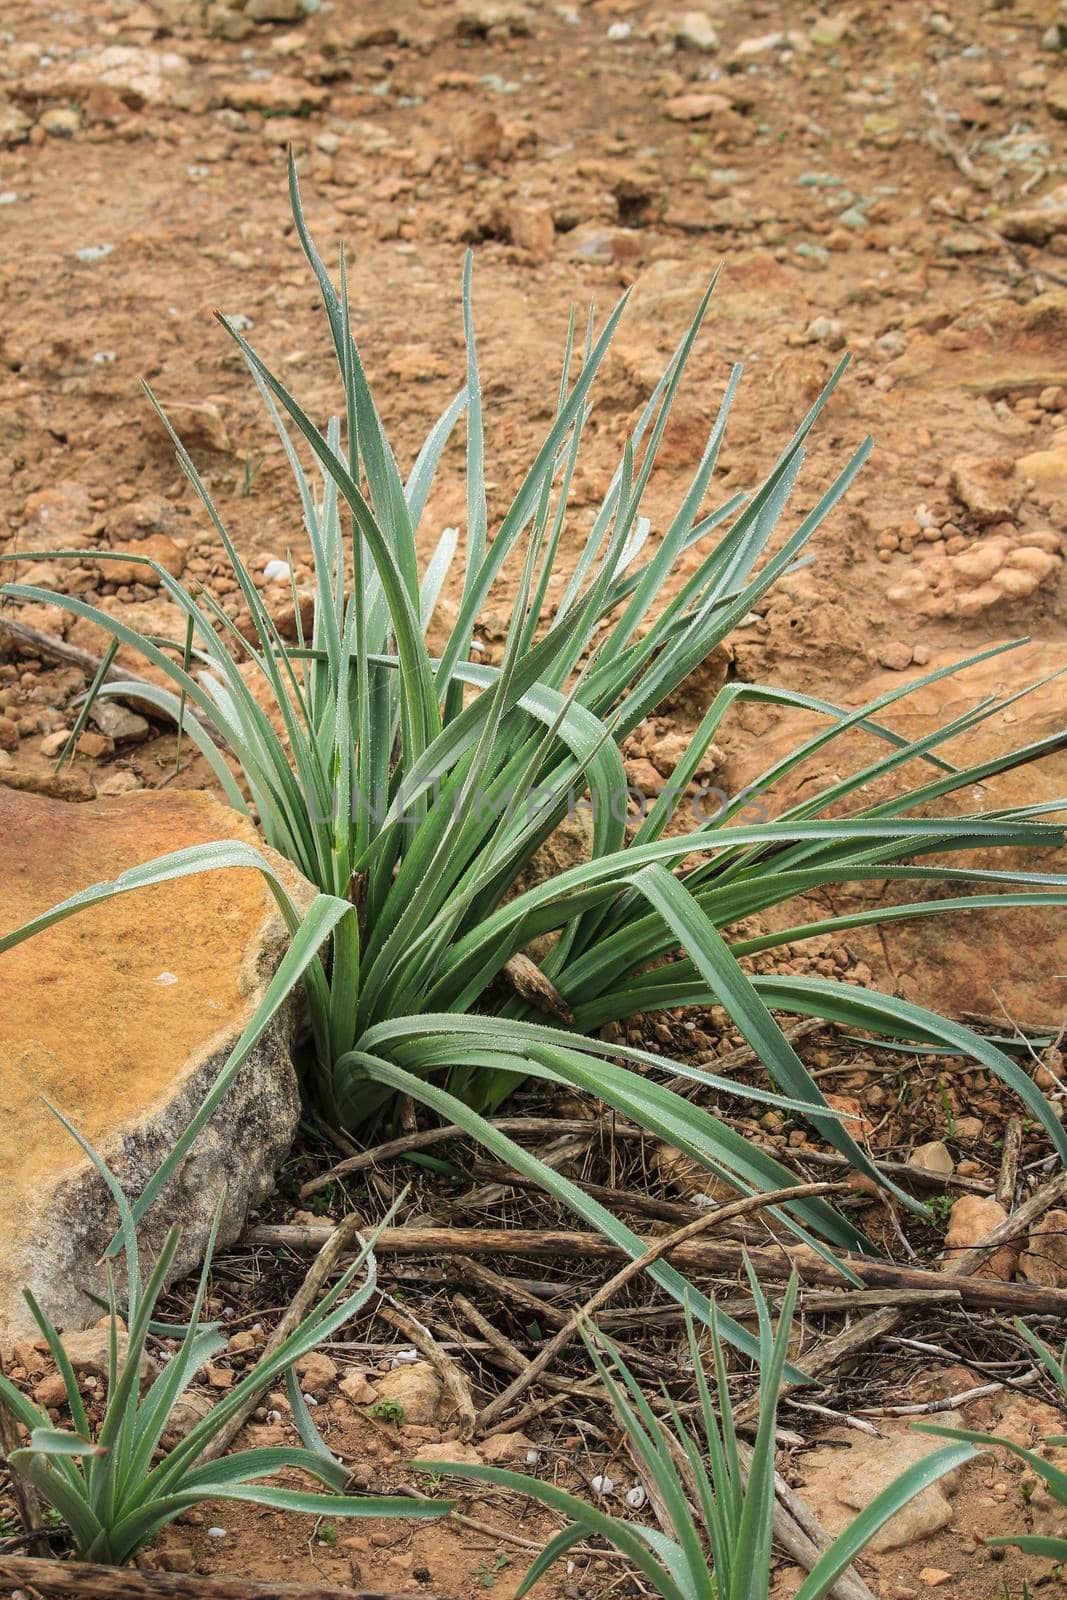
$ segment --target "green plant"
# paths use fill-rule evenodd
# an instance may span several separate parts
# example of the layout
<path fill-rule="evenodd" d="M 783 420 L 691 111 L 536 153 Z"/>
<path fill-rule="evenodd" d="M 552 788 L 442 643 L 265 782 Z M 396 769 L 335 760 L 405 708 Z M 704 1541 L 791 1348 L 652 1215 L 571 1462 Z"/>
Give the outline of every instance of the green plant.
<path fill-rule="evenodd" d="M 478 1580 L 479 1586 L 485 1589 L 491 1589 L 510 1565 L 510 1558 L 501 1552 L 493 1558 L 486 1557 L 471 1569 L 471 1576 Z"/>
<path fill-rule="evenodd" d="M 776 1332 L 755 1273 L 747 1267 L 759 1324 L 760 1406 L 756 1436 L 747 1463 L 736 1436 L 717 1317 L 711 1317 L 710 1343 L 718 1414 L 705 1370 L 705 1359 L 692 1319 L 688 1319 L 688 1344 L 697 1391 L 699 1432 L 692 1431 L 665 1390 L 667 1422 L 658 1417 L 616 1348 L 597 1330 L 583 1332 L 584 1341 L 625 1434 L 628 1449 L 647 1486 L 661 1526 L 652 1528 L 589 1504 L 555 1485 L 499 1467 L 416 1460 L 414 1466 L 442 1477 L 468 1477 L 527 1495 L 571 1519 L 535 1559 L 516 1592 L 522 1597 L 542 1575 L 584 1537 L 601 1538 L 624 1554 L 664 1600 L 766 1600 L 769 1591 L 775 1494 L 774 1469 L 777 1410 L 796 1295 L 795 1275 L 784 1296 Z M 881 1492 L 826 1550 L 799 1589 L 796 1600 L 821 1600 L 878 1529 L 915 1495 L 977 1453 L 967 1442 L 932 1451 Z"/>
<path fill-rule="evenodd" d="M 899 917 L 1018 904 L 1063 905 L 1067 877 L 945 866 L 950 851 L 1061 843 L 1062 830 L 1038 820 L 1051 806 L 942 819 L 915 813 L 1060 744 L 1058 736 L 960 771 L 936 751 L 1015 699 L 986 701 L 925 738 L 907 741 L 878 721 L 913 683 L 849 712 L 804 693 L 730 679 L 714 696 L 665 790 L 631 828 L 621 745 L 794 565 L 867 456 L 868 440 L 793 531 L 775 536 L 803 462 L 806 439 L 841 374 L 839 368 L 757 490 L 704 510 L 740 369 L 734 370 L 692 479 L 656 545 L 640 506 L 711 293 L 710 288 L 632 431 L 583 545 L 576 547 L 568 501 L 596 380 L 624 307 L 580 342 L 570 321 L 553 423 L 492 539 L 488 536 L 483 417 L 467 258 L 463 290 L 467 375 L 403 481 L 380 421 L 351 328 L 344 256 L 336 289 L 308 236 L 291 167 L 291 194 L 298 235 L 319 284 L 341 379 L 345 416 L 320 430 L 225 317 L 278 431 L 293 473 L 312 554 L 316 602 L 311 636 L 285 645 L 188 454 L 171 430 L 179 461 L 219 538 L 252 621 L 250 643 L 207 589 L 187 587 L 157 566 L 158 583 L 185 620 L 184 639 L 151 638 L 82 599 L 11 582 L 0 593 L 12 600 L 55 603 L 139 651 L 171 687 L 136 687 L 198 746 L 236 810 L 253 809 L 267 841 L 301 868 L 321 892 L 303 921 L 267 860 L 235 841 L 178 852 L 87 890 L 0 940 L 0 951 L 63 916 L 144 885 L 223 866 L 259 869 L 272 889 L 295 940 L 267 998 L 191 1126 L 134 1207 L 138 1217 L 157 1197 L 288 990 L 305 984 L 316 1050 L 304 1084 L 327 1120 L 356 1131 L 408 1095 L 465 1130 L 635 1256 L 640 1238 L 596 1201 L 491 1127 L 486 1118 L 525 1077 L 595 1094 L 745 1194 L 788 1184 L 787 1169 L 703 1108 L 664 1086 L 661 1073 L 805 1114 L 822 1137 L 874 1181 L 886 1182 L 807 1072 L 772 1015 L 771 1006 L 969 1055 L 1004 1079 L 1067 1156 L 1067 1136 L 1030 1079 L 993 1043 L 906 1001 L 829 980 L 748 976 L 739 959 L 790 941 Z M 746 702 L 818 712 L 827 726 L 767 769 L 756 789 L 769 789 L 838 736 L 859 728 L 883 741 L 885 754 L 769 820 L 745 820 L 750 791 L 680 831 L 676 813 L 724 719 Z M 595 1034 L 604 1024 L 631 1013 L 713 1001 L 726 1007 L 778 1092 L 748 1088 Z M 418 559 L 424 507 L 448 437 L 466 412 L 467 513 L 460 600 L 438 656 L 425 641 L 443 586 L 459 555 L 459 533 L 446 528 L 425 565 Z M 926 878 L 945 896 L 810 920 L 757 937 L 731 937 L 739 921 L 841 882 L 915 883 Z M 577 805 L 592 809 L 591 858 L 519 894 L 514 889 L 544 840 Z M 864 1245 L 858 1229 L 820 1198 L 779 1207 L 781 1223 L 823 1251 Z M 500 663 L 474 661 L 478 615 L 510 557 L 518 590 Z M 875 805 L 866 792 L 917 760 L 931 779 Z M 663 1261 L 651 1274 L 679 1298 L 687 1282 Z M 89 695 L 128 692 L 99 674 Z M 564 583 L 560 554 L 575 545 L 577 562 Z M 751 1349 L 741 1329 L 723 1317 L 724 1334 Z M 523 954 L 550 939 L 539 969 Z M 321 483 L 305 470 L 301 449 L 315 460 Z"/>
<path fill-rule="evenodd" d="M 263 458 L 253 461 L 252 456 L 245 456 L 243 464 L 243 473 L 236 486 L 236 491 L 239 497 L 244 498 L 250 497 L 256 479 L 264 465 Z"/>
<path fill-rule="evenodd" d="M 913 1429 L 940 1437 L 969 1442 L 987 1447 L 995 1445 L 1004 1448 L 1026 1463 L 1038 1479 L 1044 1483 L 1055 1503 L 1067 1512 L 1067 1472 L 1054 1466 L 1039 1454 L 1007 1438 L 986 1432 L 946 1428 L 938 1425 L 915 1423 Z M 1067 1401 L 1067 1340 L 1058 1353 L 1041 1339 L 1017 1317 L 1013 1324 L 1052 1380 L 1062 1400 Z M 985 1542 L 992 1547 L 1014 1546 L 1028 1554 L 1048 1558 L 1057 1564 L 1067 1562 L 1067 1536 L 1027 1534 L 1022 1533 L 987 1538 Z M 1047 1436 L 1044 1444 L 1060 1448 L 1067 1448 L 1067 1433 Z M 1024 1502 L 1029 1504 L 1036 1484 L 1024 1480 L 1022 1491 Z"/>
<path fill-rule="evenodd" d="M 136 1225 L 122 1188 L 101 1158 L 64 1117 L 60 1117 L 108 1184 L 118 1208 L 126 1272 L 128 1336 L 123 1352 L 114 1275 L 108 1266 L 110 1328 L 106 1407 L 98 1429 L 91 1426 L 71 1364 L 57 1331 L 28 1290 L 25 1298 L 64 1382 L 73 1430 L 56 1429 L 47 1414 L 0 1373 L 0 1401 L 29 1434 L 26 1444 L 10 1453 L 7 1464 L 36 1489 L 67 1526 L 79 1555 L 87 1560 L 122 1566 L 177 1516 L 207 1500 L 243 1501 L 275 1509 L 348 1517 L 445 1515 L 448 1505 L 399 1497 L 352 1497 L 341 1493 L 350 1474 L 327 1447 L 312 1420 L 294 1374 L 294 1363 L 351 1319 L 373 1296 L 376 1277 L 372 1243 L 364 1244 L 357 1257 L 295 1331 L 242 1378 L 175 1447 L 160 1455 L 161 1441 L 174 1407 L 200 1369 L 226 1346 L 217 1325 L 200 1319 L 221 1209 L 219 1204 L 187 1326 L 165 1330 L 182 1339 L 177 1351 L 142 1395 L 142 1365 L 149 1333 L 159 1331 L 155 1308 L 179 1243 L 179 1229 L 172 1229 L 146 1282 L 141 1281 Z M 223 1428 L 253 1398 L 283 1377 L 303 1447 L 253 1448 L 214 1460 L 198 1460 Z M 327 1494 L 290 1489 L 262 1481 L 296 1468 L 327 1486 Z M 367 1276 L 354 1291 L 351 1287 L 364 1268 Z"/>
<path fill-rule="evenodd" d="M 397 1401 L 386 1398 L 381 1398 L 373 1403 L 370 1408 L 370 1414 L 381 1420 L 398 1425 L 402 1424 L 405 1419 L 404 1407 Z"/>

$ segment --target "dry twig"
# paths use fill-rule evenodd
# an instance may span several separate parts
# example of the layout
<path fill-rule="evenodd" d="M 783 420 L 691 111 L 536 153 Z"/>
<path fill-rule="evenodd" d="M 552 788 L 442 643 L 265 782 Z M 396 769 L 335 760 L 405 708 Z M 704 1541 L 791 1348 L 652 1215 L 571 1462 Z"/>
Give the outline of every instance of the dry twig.
<path fill-rule="evenodd" d="M 43 1592 L 87 1596 L 94 1600 L 403 1600 L 396 1593 L 261 1581 L 218 1574 L 208 1575 L 179 1574 L 37 1558 L 0 1556 L 0 1585 L 25 1584 Z M 444 1600 L 440 1595 L 427 1600 Z"/>
<path fill-rule="evenodd" d="M 353 1213 L 329 1234 L 288 1308 L 271 1333 L 262 1351 L 260 1362 L 272 1354 L 297 1328 L 320 1297 L 327 1282 L 343 1255 L 358 1237 L 360 1218 Z M 198 1459 L 201 1464 L 217 1459 L 226 1452 L 259 1402 L 259 1396 L 253 1393 L 235 1415 L 219 1431 L 208 1444 Z"/>
<path fill-rule="evenodd" d="M 403 1227 L 383 1229 L 374 1247 L 381 1257 L 393 1254 L 546 1256 L 564 1259 L 621 1259 L 627 1252 L 596 1233 L 547 1230 Z M 841 1253 L 837 1257 L 869 1288 L 940 1291 L 946 1301 L 958 1299 L 970 1306 L 1027 1315 L 1049 1315 L 1067 1318 L 1067 1291 L 1034 1284 L 971 1278 L 961 1271 L 947 1272 L 902 1266 L 877 1258 Z M 673 1245 L 667 1235 L 663 1240 L 644 1240 L 649 1250 L 656 1248 L 655 1260 L 667 1250 L 674 1264 L 690 1271 L 740 1274 L 747 1254 L 761 1280 L 784 1281 L 795 1266 L 802 1282 L 830 1289 L 842 1285 L 841 1275 L 824 1260 L 780 1248 L 760 1248 L 690 1237 Z M 245 1235 L 250 1244 L 306 1251 L 318 1247 L 330 1237 L 330 1230 L 315 1225 L 258 1225 Z M 781 1196 L 826 1193 L 840 1185 L 803 1185 L 757 1196 L 705 1213 L 708 1222 L 723 1222 L 748 1209 L 775 1204 Z M 1010 1219 L 976 1249 L 980 1260 L 1027 1225 Z M 960 1262 L 968 1260 L 974 1251 L 962 1252 Z"/>

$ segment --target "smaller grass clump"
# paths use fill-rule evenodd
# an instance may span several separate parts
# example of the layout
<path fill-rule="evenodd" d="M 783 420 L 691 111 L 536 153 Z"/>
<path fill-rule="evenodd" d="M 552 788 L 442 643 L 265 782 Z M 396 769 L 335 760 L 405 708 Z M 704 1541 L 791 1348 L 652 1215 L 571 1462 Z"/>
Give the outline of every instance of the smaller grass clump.
<path fill-rule="evenodd" d="M 226 1348 L 217 1324 L 200 1321 L 222 1202 L 217 1210 L 187 1326 L 177 1327 L 155 1321 L 157 1304 L 178 1247 L 180 1230 L 172 1228 L 146 1281 L 142 1284 L 136 1227 L 126 1195 L 106 1164 L 65 1118 L 59 1116 L 107 1183 L 118 1209 L 127 1294 L 127 1344 L 120 1355 L 120 1319 L 113 1271 L 108 1263 L 109 1350 L 106 1407 L 99 1428 L 91 1427 L 76 1377 L 57 1330 L 28 1290 L 25 1299 L 64 1381 L 72 1428 L 63 1429 L 0 1373 L 0 1402 L 27 1432 L 26 1443 L 8 1454 L 8 1466 L 33 1486 L 68 1529 L 77 1555 L 86 1561 L 122 1566 L 174 1519 L 205 1501 L 230 1500 L 321 1517 L 438 1517 L 448 1514 L 449 1504 L 402 1497 L 345 1495 L 349 1471 L 329 1450 L 315 1426 L 295 1376 L 294 1364 L 351 1320 L 375 1295 L 376 1273 L 371 1243 L 366 1243 L 307 1317 L 273 1352 L 265 1355 L 169 1452 L 160 1449 L 174 1407 L 205 1364 Z M 247 1404 L 283 1379 L 303 1446 L 254 1448 L 201 1462 L 203 1453 Z M 142 1395 L 142 1364 L 150 1332 L 180 1339 L 179 1348 Z M 325 1494 L 285 1487 L 270 1480 L 295 1468 L 325 1485 Z"/>
<path fill-rule="evenodd" d="M 665 1389 L 667 1421 L 657 1415 L 616 1348 L 596 1328 L 583 1329 L 583 1339 L 621 1427 L 629 1454 L 645 1483 L 660 1526 L 652 1527 L 592 1505 L 551 1483 L 498 1467 L 420 1460 L 414 1465 L 439 1477 L 469 1478 L 528 1496 L 571 1519 L 534 1560 L 515 1594 L 520 1598 L 575 1545 L 586 1538 L 602 1539 L 625 1555 L 660 1600 L 766 1600 L 770 1589 L 775 1498 L 775 1439 L 779 1392 L 784 1376 L 798 1283 L 794 1275 L 784 1296 L 776 1331 L 758 1280 L 749 1263 L 748 1274 L 759 1324 L 760 1406 L 756 1436 L 750 1451 L 737 1440 L 717 1317 L 712 1316 L 710 1338 L 713 1381 L 709 1384 L 702 1345 L 691 1317 L 687 1319 L 689 1355 L 697 1390 L 697 1428 L 690 1427 Z M 795 1600 L 822 1600 L 881 1527 L 914 1496 L 979 1453 L 962 1437 L 911 1466 L 873 1500 L 827 1548 L 801 1585 Z"/>

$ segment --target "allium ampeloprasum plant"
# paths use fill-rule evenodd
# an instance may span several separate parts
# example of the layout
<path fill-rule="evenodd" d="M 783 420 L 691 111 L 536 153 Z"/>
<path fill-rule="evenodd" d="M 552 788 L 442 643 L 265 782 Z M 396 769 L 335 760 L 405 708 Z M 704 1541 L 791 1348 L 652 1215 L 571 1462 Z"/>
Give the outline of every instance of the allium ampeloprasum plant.
<path fill-rule="evenodd" d="M 204 1365 L 226 1346 L 217 1324 L 200 1321 L 223 1201 L 217 1208 L 188 1323 L 181 1328 L 155 1322 L 157 1303 L 179 1245 L 180 1229 L 172 1228 L 147 1279 L 142 1282 L 136 1224 L 121 1185 L 99 1155 L 64 1116 L 57 1114 L 101 1174 L 117 1205 L 125 1267 L 127 1337 L 122 1348 L 115 1280 L 108 1266 L 109 1348 L 105 1411 L 99 1427 L 91 1426 L 75 1375 L 57 1330 L 28 1290 L 25 1299 L 64 1381 L 73 1429 L 57 1429 L 48 1414 L 0 1372 L 0 1401 L 27 1432 L 26 1442 L 7 1456 L 10 1469 L 30 1482 L 68 1527 L 77 1553 L 86 1560 L 122 1566 L 180 1514 L 210 1500 L 240 1501 L 275 1509 L 344 1517 L 437 1517 L 447 1514 L 448 1504 L 402 1497 L 345 1495 L 350 1471 L 330 1452 L 310 1415 L 294 1373 L 294 1364 L 352 1319 L 375 1294 L 376 1275 L 371 1238 L 290 1336 L 258 1362 L 169 1452 L 160 1450 L 173 1410 Z M 199 1459 L 225 1426 L 256 1396 L 283 1379 L 303 1447 L 257 1447 L 203 1463 Z M 142 1395 L 142 1369 L 148 1335 L 161 1332 L 180 1338 L 179 1347 Z M 268 1481 L 296 1468 L 322 1483 L 329 1492 L 317 1493 Z"/>
<path fill-rule="evenodd" d="M 759 1326 L 760 1402 L 757 1432 L 746 1464 L 738 1444 L 717 1317 L 713 1315 L 710 1340 L 713 1383 L 708 1383 L 705 1355 L 691 1318 L 687 1318 L 689 1354 L 697 1391 L 696 1426 L 690 1426 L 667 1394 L 666 1419 L 656 1413 L 616 1348 L 596 1329 L 583 1330 L 584 1341 L 609 1398 L 659 1524 L 656 1528 L 584 1501 L 555 1484 L 502 1468 L 424 1460 L 414 1464 L 440 1477 L 470 1478 L 529 1496 L 570 1520 L 536 1557 L 515 1593 L 520 1598 L 582 1538 L 601 1538 L 625 1555 L 660 1600 L 766 1600 L 770 1590 L 775 1499 L 775 1442 L 779 1392 L 784 1372 L 796 1295 L 795 1276 L 785 1294 L 777 1328 L 773 1331 L 768 1305 L 750 1265 L 748 1270 Z M 918 1493 L 977 1454 L 969 1442 L 932 1451 L 885 1487 L 826 1549 L 798 1590 L 796 1600 L 821 1600 L 881 1527 Z"/>
<path fill-rule="evenodd" d="M 336 290 L 307 232 L 292 166 L 289 182 L 298 235 L 320 286 L 341 380 L 345 420 L 318 426 L 224 317 L 277 428 L 292 469 L 316 575 L 312 635 L 286 647 L 188 454 L 171 430 L 179 460 L 222 544 L 251 617 L 250 643 L 208 590 L 154 568 L 161 588 L 186 620 L 184 639 L 151 639 L 81 599 L 11 582 L 0 595 L 58 605 L 138 650 L 174 687 L 134 691 L 170 715 L 203 753 L 232 805 L 243 812 L 249 796 L 266 840 L 299 866 L 321 892 L 303 923 L 263 857 L 235 841 L 175 853 L 85 891 L 0 941 L 1 949 L 85 905 L 165 878 L 226 866 L 258 867 L 272 888 L 295 939 L 266 999 L 190 1129 L 134 1209 L 140 1216 L 188 1148 L 285 993 L 304 978 L 317 1054 L 306 1085 L 327 1118 L 352 1131 L 407 1094 L 467 1131 L 635 1255 L 641 1242 L 618 1218 L 489 1126 L 485 1114 L 531 1076 L 594 1094 L 744 1193 L 788 1185 L 783 1165 L 660 1081 L 664 1071 L 707 1089 L 719 1080 L 648 1052 L 598 1040 L 591 1031 L 628 1013 L 710 1002 L 724 1005 L 786 1102 L 801 1106 L 820 1135 L 873 1180 L 886 1181 L 823 1096 L 774 1020 L 770 1005 L 969 1055 L 1010 1085 L 1066 1156 L 1067 1137 L 1028 1077 L 995 1045 L 920 1007 L 840 982 L 746 975 L 739 955 L 891 917 L 1016 904 L 1064 904 L 1067 877 L 945 866 L 949 851 L 1062 843 L 1062 830 L 1039 820 L 1052 806 L 931 819 L 915 812 L 1060 744 L 1053 737 L 961 772 L 936 752 L 1008 702 L 986 701 L 936 732 L 909 743 L 877 719 L 913 686 L 906 683 L 851 713 L 801 692 L 730 680 L 713 697 L 669 785 L 684 794 L 724 719 L 743 701 L 821 712 L 827 727 L 764 772 L 757 787 L 767 790 L 836 737 L 859 726 L 885 742 L 885 755 L 768 821 L 744 821 L 745 795 L 684 834 L 669 835 L 670 793 L 628 830 L 622 742 L 703 661 L 794 563 L 869 454 L 866 441 L 815 506 L 782 540 L 771 541 L 803 463 L 805 441 L 840 374 L 839 368 L 757 490 L 709 511 L 704 507 L 740 371 L 735 367 L 691 481 L 657 543 L 640 508 L 656 454 L 712 293 L 710 287 L 633 430 L 560 598 L 549 605 L 550 583 L 574 537 L 567 503 L 596 379 L 623 311 L 625 296 L 579 354 L 571 318 L 553 424 L 491 540 L 488 535 L 482 407 L 467 261 L 463 287 L 467 381 L 431 431 L 405 482 L 386 439 L 351 329 L 344 257 Z M 424 638 L 443 586 L 459 559 L 458 533 L 447 529 L 421 570 L 416 535 L 446 439 L 465 412 L 467 511 L 458 613 L 439 657 Z M 805 922 L 803 894 L 838 882 L 930 879 L 940 898 Z M 595 806 L 590 859 L 518 895 L 515 884 L 578 794 Z M 510 556 L 518 592 L 499 665 L 470 660 L 478 615 Z M 555 938 L 541 974 L 572 1023 L 548 1022 L 528 997 L 501 981 L 513 960 L 544 935 Z M 862 1245 L 862 1235 L 823 1199 L 783 1207 L 781 1221 L 823 1249 Z M 741 919 L 798 899 L 798 926 L 738 943 L 726 931 Z M 874 806 L 864 790 L 919 758 L 933 776 Z M 652 1274 L 675 1295 L 686 1281 L 662 1261 Z M 211 736 L 237 761 L 245 788 L 233 778 Z M 130 692 L 99 674 L 92 693 Z M 322 481 L 315 488 L 299 452 L 312 455 Z M 537 795 L 535 806 L 504 804 L 513 795 Z"/>

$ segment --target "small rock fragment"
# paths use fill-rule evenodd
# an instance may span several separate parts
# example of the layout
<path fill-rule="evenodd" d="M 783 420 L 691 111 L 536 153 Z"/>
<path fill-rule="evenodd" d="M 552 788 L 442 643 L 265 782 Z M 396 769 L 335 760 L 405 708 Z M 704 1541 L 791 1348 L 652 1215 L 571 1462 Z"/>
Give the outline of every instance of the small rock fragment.
<path fill-rule="evenodd" d="M 210 402 L 172 402 L 163 408 L 171 425 L 187 448 L 204 448 L 223 453 L 230 451 L 230 440 L 218 406 Z"/>
<path fill-rule="evenodd" d="M 1060 120 L 1067 121 L 1067 73 L 1059 73 L 1048 82 L 1045 91 L 1045 105 L 1052 115 Z"/>
<path fill-rule="evenodd" d="M 149 588 L 158 588 L 162 582 L 161 574 L 148 562 L 153 562 L 175 578 L 181 577 L 185 569 L 187 554 L 186 547 L 164 534 L 152 534 L 139 540 L 116 542 L 110 547 L 116 556 L 127 555 L 139 558 L 135 561 L 109 559 L 103 554 L 97 563 L 103 580 L 120 586 L 139 583 Z"/>
<path fill-rule="evenodd" d="M 456 154 L 461 162 L 468 165 L 487 166 L 496 158 L 499 153 L 503 137 L 503 128 L 499 118 L 491 108 L 483 107 L 472 112 L 457 128 L 455 143 Z"/>
<path fill-rule="evenodd" d="M 1022 1275 L 1031 1282 L 1047 1287 L 1060 1288 L 1067 1286 L 1067 1211 L 1060 1209 L 1049 1210 L 1030 1233 L 1026 1248 L 1020 1256 L 1019 1264 Z"/>
<path fill-rule="evenodd" d="M 375 1380 L 379 1399 L 392 1402 L 402 1408 L 404 1422 L 422 1425 L 431 1424 L 436 1417 L 442 1394 L 442 1382 L 434 1369 L 428 1362 L 416 1362 L 395 1368 Z"/>
<path fill-rule="evenodd" d="M 355 1405 L 370 1405 L 379 1398 L 378 1390 L 367 1378 L 362 1372 L 351 1372 L 339 1383 L 339 1390 Z"/>
<path fill-rule="evenodd" d="M 954 492 L 979 523 L 993 523 L 1011 520 L 1023 499 L 1024 485 L 1015 470 L 1015 463 L 1007 458 L 988 458 L 966 454 L 956 457 L 950 464 L 950 478 Z"/>
<path fill-rule="evenodd" d="M 908 1468 L 927 1457 L 939 1442 L 919 1435 L 894 1431 L 881 1438 L 851 1436 L 847 1448 L 821 1446 L 802 1459 L 803 1497 L 830 1533 L 836 1534 Z M 909 1548 L 949 1526 L 953 1519 L 951 1500 L 959 1470 L 924 1488 L 876 1532 L 866 1549 L 873 1555 Z"/>
<path fill-rule="evenodd" d="M 821 316 L 814 319 L 808 324 L 805 336 L 808 341 L 821 344 L 830 351 L 837 351 L 843 348 L 846 342 L 843 321 L 826 316 Z"/>
<path fill-rule="evenodd" d="M 732 103 L 726 96 L 710 91 L 694 91 L 672 97 L 664 102 L 663 111 L 670 120 L 680 122 L 702 121 L 714 116 L 725 116 L 733 111 Z"/>
<path fill-rule="evenodd" d="M 944 1141 L 935 1140 L 914 1148 L 907 1164 L 917 1169 L 948 1176 L 954 1171 L 954 1161 Z"/>
<path fill-rule="evenodd" d="M 878 663 L 889 670 L 898 671 L 904 671 L 911 665 L 913 658 L 913 649 L 901 641 L 893 640 L 875 648 L 875 658 Z"/>
<path fill-rule="evenodd" d="M 45 1377 L 33 1388 L 33 1397 L 36 1402 L 47 1409 L 60 1407 L 66 1403 L 67 1397 L 66 1384 L 61 1374 L 55 1373 Z"/>
<path fill-rule="evenodd" d="M 1020 473 L 1034 482 L 1038 489 L 1058 493 L 1067 493 L 1067 445 L 1055 445 L 1051 448 L 1027 454 L 1018 460 L 1017 467 Z"/>
<path fill-rule="evenodd" d="M 301 1378 L 301 1387 L 317 1395 L 328 1388 L 336 1382 L 338 1371 L 337 1365 L 331 1358 L 321 1351 L 314 1351 L 296 1363 L 296 1369 Z"/>
<path fill-rule="evenodd" d="M 0 146 L 13 146 L 26 140 L 31 125 L 30 121 L 18 107 L 6 99 L 0 99 Z"/>
<path fill-rule="evenodd" d="M 956 1200 L 952 1206 L 945 1238 L 945 1258 L 942 1264 L 943 1270 L 953 1272 L 958 1255 L 977 1244 L 998 1225 L 1007 1220 L 1007 1212 L 994 1198 L 968 1194 Z M 977 1270 L 975 1276 L 984 1278 L 1009 1279 L 1015 1269 L 1016 1253 L 1010 1246 L 1006 1245 L 991 1253 Z"/>
<path fill-rule="evenodd" d="M 274 23 L 282 23 L 298 21 L 306 14 L 302 0 L 249 0 L 243 11 L 253 22 Z"/>
<path fill-rule="evenodd" d="M 47 110 L 39 117 L 38 125 L 48 134 L 54 137 L 69 139 L 81 130 L 82 123 L 81 114 L 77 107 L 54 107 Z"/>
<path fill-rule="evenodd" d="M 552 256 L 555 240 L 555 229 L 552 210 L 548 204 L 514 204 L 508 209 L 507 220 L 512 242 L 516 247 L 523 250 L 539 262 L 547 261 Z"/>
<path fill-rule="evenodd" d="M 675 41 L 679 46 L 705 53 L 713 53 L 719 49 L 719 37 L 707 13 L 699 11 L 690 11 L 682 14 L 677 20 L 674 26 Z"/>
<path fill-rule="evenodd" d="M 110 1330 L 107 1326 L 98 1326 L 82 1330 L 69 1331 L 61 1336 L 61 1343 L 76 1374 L 106 1379 L 108 1374 Z M 155 1364 L 147 1354 L 142 1351 L 140 1367 L 142 1385 L 151 1379 L 157 1371 Z M 120 1365 L 126 1358 L 129 1341 L 125 1329 L 117 1333 L 117 1348 Z"/>
<path fill-rule="evenodd" d="M 150 731 L 147 719 L 112 699 L 97 699 L 89 714 L 89 720 L 105 735 L 117 743 L 142 743 L 147 737 Z"/>

